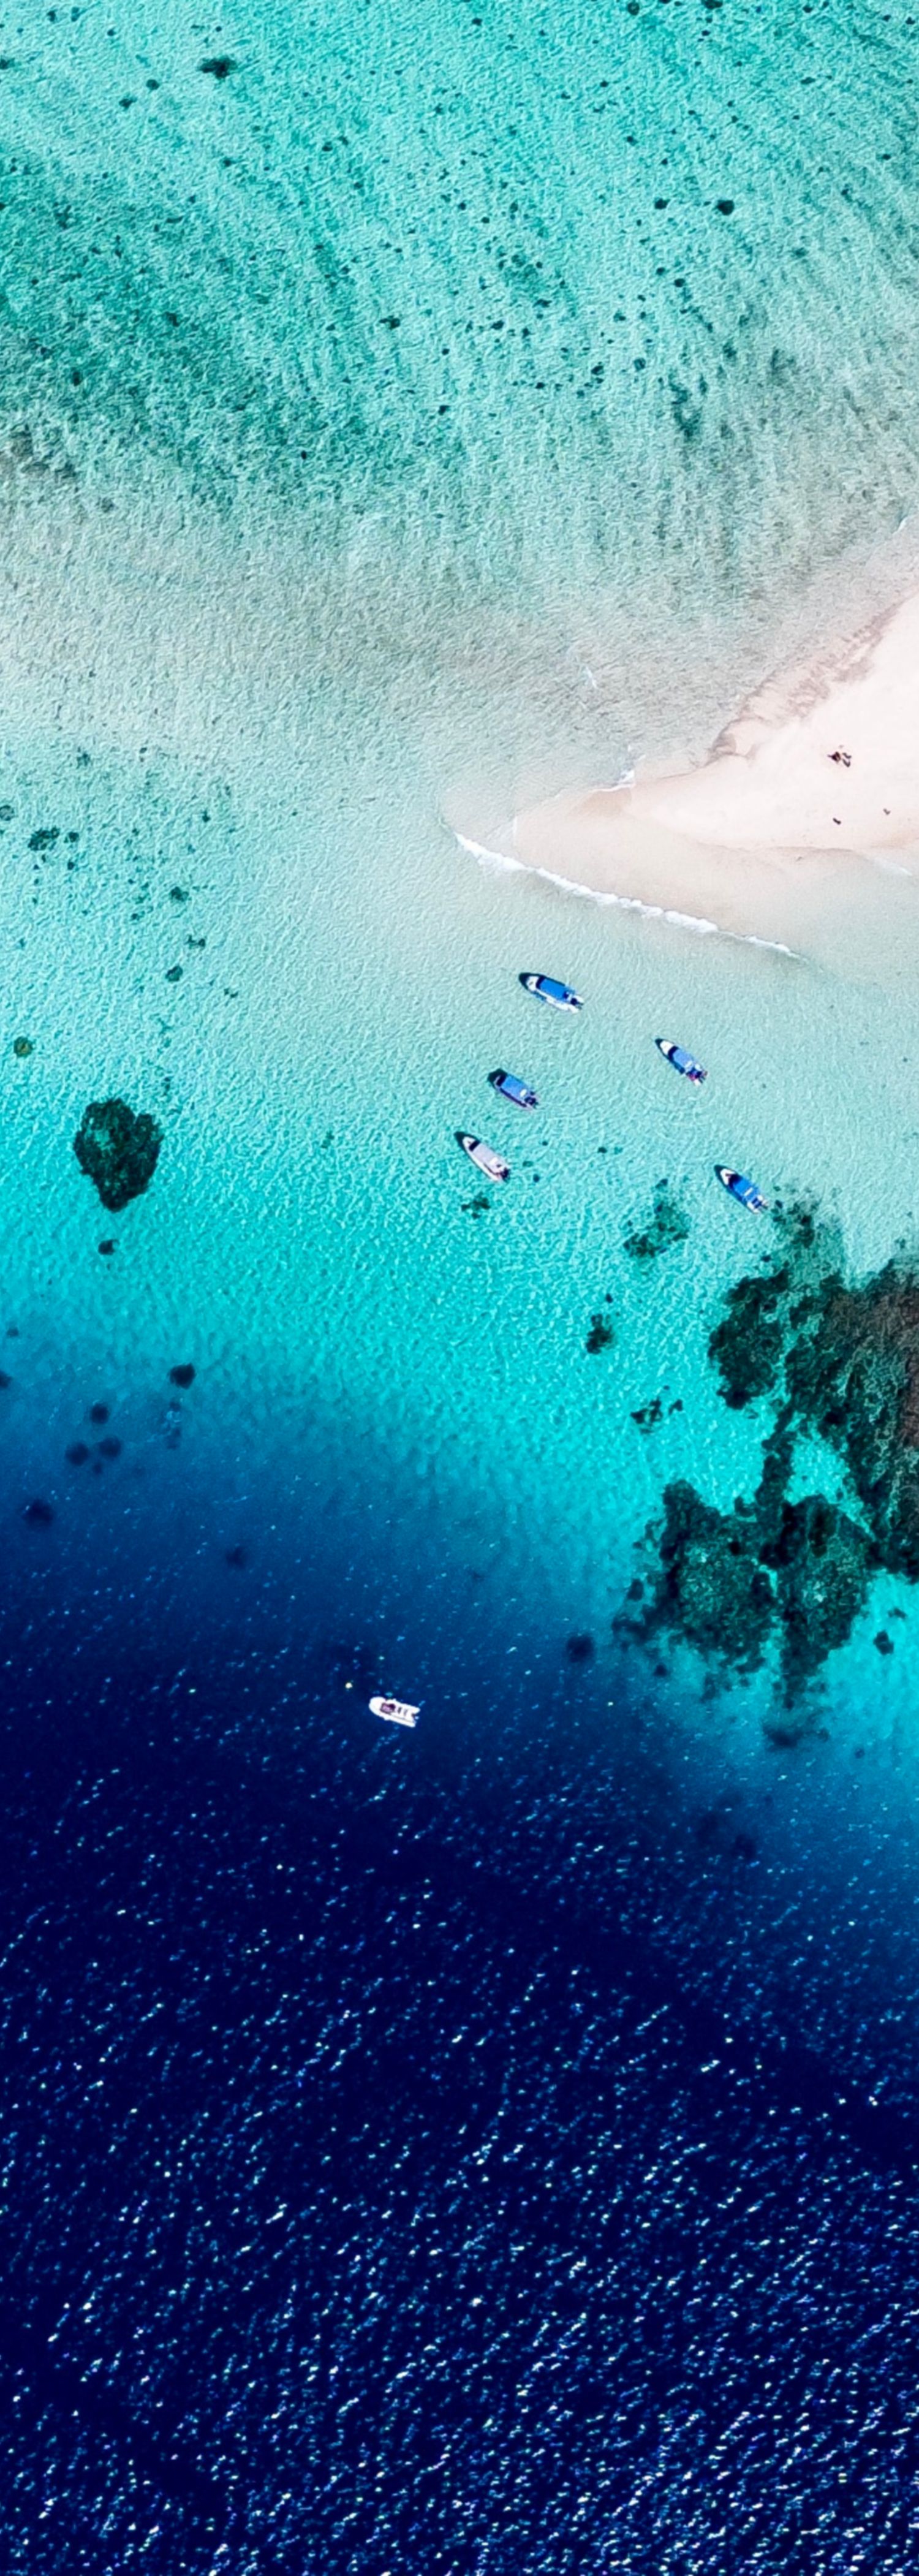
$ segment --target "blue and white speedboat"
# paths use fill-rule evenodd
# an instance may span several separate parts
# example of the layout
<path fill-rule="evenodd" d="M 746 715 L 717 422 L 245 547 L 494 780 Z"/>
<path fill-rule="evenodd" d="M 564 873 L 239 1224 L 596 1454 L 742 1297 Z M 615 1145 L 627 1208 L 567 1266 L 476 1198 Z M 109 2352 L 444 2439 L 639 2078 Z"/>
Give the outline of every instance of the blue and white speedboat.
<path fill-rule="evenodd" d="M 502 1069 L 497 1069 L 489 1074 L 488 1081 L 495 1090 L 524 1109 L 535 1110 L 538 1106 L 538 1095 L 518 1077 Z"/>
<path fill-rule="evenodd" d="M 540 999 L 559 1009 L 567 1011 L 579 1011 L 584 1003 L 573 989 L 551 977 L 536 973 L 521 973 L 519 979 L 524 989 Z"/>
<path fill-rule="evenodd" d="M 655 1044 L 662 1055 L 673 1067 L 695 1085 L 701 1085 L 707 1078 L 707 1070 L 698 1063 L 689 1053 L 674 1041 L 657 1037 Z"/>
<path fill-rule="evenodd" d="M 728 1192 L 750 1211 L 759 1213 L 768 1212 L 768 1204 L 751 1179 L 728 1167 L 715 1166 L 717 1177 Z"/>
<path fill-rule="evenodd" d="M 498 1153 L 484 1141 L 464 1131 L 456 1131 L 456 1140 L 470 1159 L 490 1182 L 506 1182 L 510 1176 L 510 1167 Z"/>

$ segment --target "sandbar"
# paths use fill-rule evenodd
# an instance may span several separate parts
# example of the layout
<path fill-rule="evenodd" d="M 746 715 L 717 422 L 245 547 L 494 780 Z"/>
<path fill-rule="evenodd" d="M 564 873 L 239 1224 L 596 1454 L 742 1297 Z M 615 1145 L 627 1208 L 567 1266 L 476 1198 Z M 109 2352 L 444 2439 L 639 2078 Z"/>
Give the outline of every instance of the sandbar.
<path fill-rule="evenodd" d="M 515 815 L 508 851 L 518 862 L 571 885 L 749 938 L 827 956 L 854 925 L 868 887 L 919 940 L 919 599 L 917 592 L 883 617 L 815 654 L 810 662 L 770 679 L 719 736 L 696 769 L 556 796 Z"/>

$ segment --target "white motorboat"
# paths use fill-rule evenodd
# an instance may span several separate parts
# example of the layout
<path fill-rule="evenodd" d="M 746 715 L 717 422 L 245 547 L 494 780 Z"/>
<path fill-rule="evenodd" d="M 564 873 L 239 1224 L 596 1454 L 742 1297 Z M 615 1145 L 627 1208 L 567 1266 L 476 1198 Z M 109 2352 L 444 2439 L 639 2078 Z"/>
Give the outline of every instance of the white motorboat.
<path fill-rule="evenodd" d="M 369 1702 L 371 1713 L 380 1718 L 411 1729 L 415 1727 L 420 1711 L 419 1707 L 387 1695 L 374 1695 Z"/>
<path fill-rule="evenodd" d="M 456 1131 L 457 1141 L 472 1161 L 488 1180 L 496 1183 L 507 1181 L 510 1176 L 510 1168 L 506 1161 L 491 1147 L 482 1140 L 464 1131 Z"/>

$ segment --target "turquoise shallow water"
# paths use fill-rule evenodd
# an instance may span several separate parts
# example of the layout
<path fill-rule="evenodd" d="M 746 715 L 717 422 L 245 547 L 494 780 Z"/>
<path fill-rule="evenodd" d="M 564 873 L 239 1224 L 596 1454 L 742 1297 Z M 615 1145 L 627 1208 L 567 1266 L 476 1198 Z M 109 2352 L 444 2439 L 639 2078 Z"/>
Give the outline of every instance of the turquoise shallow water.
<path fill-rule="evenodd" d="M 405 674 L 473 659 L 541 686 L 540 730 L 569 745 L 585 661 L 601 694 L 604 747 L 653 737 L 672 750 L 675 729 L 722 708 L 807 587 L 886 540 L 912 510 L 915 478 L 914 21 L 874 8 L 711 8 L 682 0 L 558 21 L 462 4 L 425 11 L 325 10 L 306 21 L 274 4 L 190 27 L 180 14 L 93 6 L 9 28 L 5 71 L 3 387 L 12 470 L 22 481 L 72 471 L 89 508 L 106 505 L 126 474 L 138 508 L 197 497 L 247 531 L 279 527 L 286 547 L 310 546 L 318 636 L 371 601 L 361 646 L 370 664 L 394 648 Z"/>
<path fill-rule="evenodd" d="M 908 982 L 895 1008 L 798 960 L 594 904 L 467 858 L 437 821 L 425 748 L 404 731 L 396 747 L 353 705 L 327 698 L 302 714 L 310 761 L 278 773 L 265 740 L 231 780 L 60 748 L 6 761 L 7 1125 L 8 1513 L 33 1489 L 54 1505 L 54 1540 L 26 1527 L 17 1543 L 27 1567 L 50 1550 L 48 1576 L 144 1561 L 136 1618 L 156 1634 L 164 1600 L 186 1643 L 200 1619 L 199 1581 L 220 1580 L 222 1617 L 250 1590 L 295 1652 L 309 1629 L 314 1585 L 339 1587 L 346 1633 L 357 1621 L 384 1660 L 403 1635 L 399 1660 L 472 1685 L 483 1640 L 538 1672 L 575 1631 L 597 1638 L 606 1699 L 617 1701 L 621 1662 L 609 1635 L 665 1481 L 683 1475 L 721 1507 L 755 1484 L 766 1411 L 726 1413 L 705 1350 L 726 1289 L 761 1259 L 760 1230 L 717 1189 L 714 1162 L 738 1159 L 772 1196 L 815 1196 L 860 1275 L 915 1235 L 916 997 Z M 117 1092 L 160 1119 L 165 1140 L 150 1194 L 111 1219 L 71 1153 L 82 1106 L 102 1091 Z M 908 1651 L 877 1672 L 875 1590 L 844 1665 L 831 1666 L 835 1736 L 863 1735 L 866 1686 L 873 1733 L 906 1758 L 900 1731 L 911 1697 Z M 577 1022 L 541 1010 L 518 987 L 519 965 L 548 959 L 588 997 Z M 101 1389 L 124 1452 L 94 1479 L 66 1457 Z M 686 1237 L 645 1263 L 627 1254 L 665 1180 L 685 1217 Z M 511 1183 L 485 1194 L 454 1142 L 458 1125 L 487 1134 L 511 1159 Z M 678 1029 L 703 1043 L 711 1074 L 700 1096 L 660 1062 L 652 1036 Z M 541 1094 L 532 1118 L 495 1099 L 485 1077 L 497 1062 L 520 1069 Z M 742 1698 L 751 1760 L 766 1704 L 760 1684 Z M 609 1348 L 585 1349 L 596 1312 L 613 1326 Z M 191 1359 L 196 1384 L 177 1397 L 168 1370 Z M 836 1492 L 839 1469 L 823 1454 L 810 1471 Z M 243 1546 L 249 1563 L 226 1576 L 224 1550 Z M 680 1675 L 690 1724 L 699 1675 Z M 11 1052 L 17 1032 L 35 1041 L 25 1062 Z M 659 1398 L 660 1422 L 634 1419 Z"/>

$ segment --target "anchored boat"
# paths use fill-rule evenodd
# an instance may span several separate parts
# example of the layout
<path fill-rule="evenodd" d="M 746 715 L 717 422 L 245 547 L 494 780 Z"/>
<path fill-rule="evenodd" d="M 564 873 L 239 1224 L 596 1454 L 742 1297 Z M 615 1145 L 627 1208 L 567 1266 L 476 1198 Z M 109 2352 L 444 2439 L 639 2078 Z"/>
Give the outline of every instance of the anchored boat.
<path fill-rule="evenodd" d="M 463 1131 L 456 1131 L 457 1142 L 485 1177 L 492 1182 L 506 1181 L 510 1176 L 510 1168 L 506 1161 L 491 1147 L 482 1140 Z"/>
<path fill-rule="evenodd" d="M 551 977 L 536 973 L 520 973 L 519 980 L 524 989 L 543 1001 L 563 1011 L 579 1011 L 583 1006 L 582 1000 L 573 989 Z"/>
<path fill-rule="evenodd" d="M 376 1695 L 369 1700 L 370 1712 L 380 1718 L 408 1728 L 414 1728 L 420 1711 L 420 1707 L 402 1701 L 390 1696 Z"/>
<path fill-rule="evenodd" d="M 728 1192 L 752 1212 L 768 1212 L 768 1204 L 751 1179 L 727 1167 L 715 1166 L 717 1177 Z"/>
<path fill-rule="evenodd" d="M 535 1110 L 538 1106 L 538 1095 L 518 1077 L 502 1069 L 497 1069 L 489 1074 L 488 1081 L 495 1090 L 524 1109 Z"/>
<path fill-rule="evenodd" d="M 674 1041 L 657 1037 L 655 1044 L 662 1055 L 677 1071 L 695 1085 L 701 1085 L 707 1078 L 707 1070 L 702 1066 L 684 1049 Z"/>

